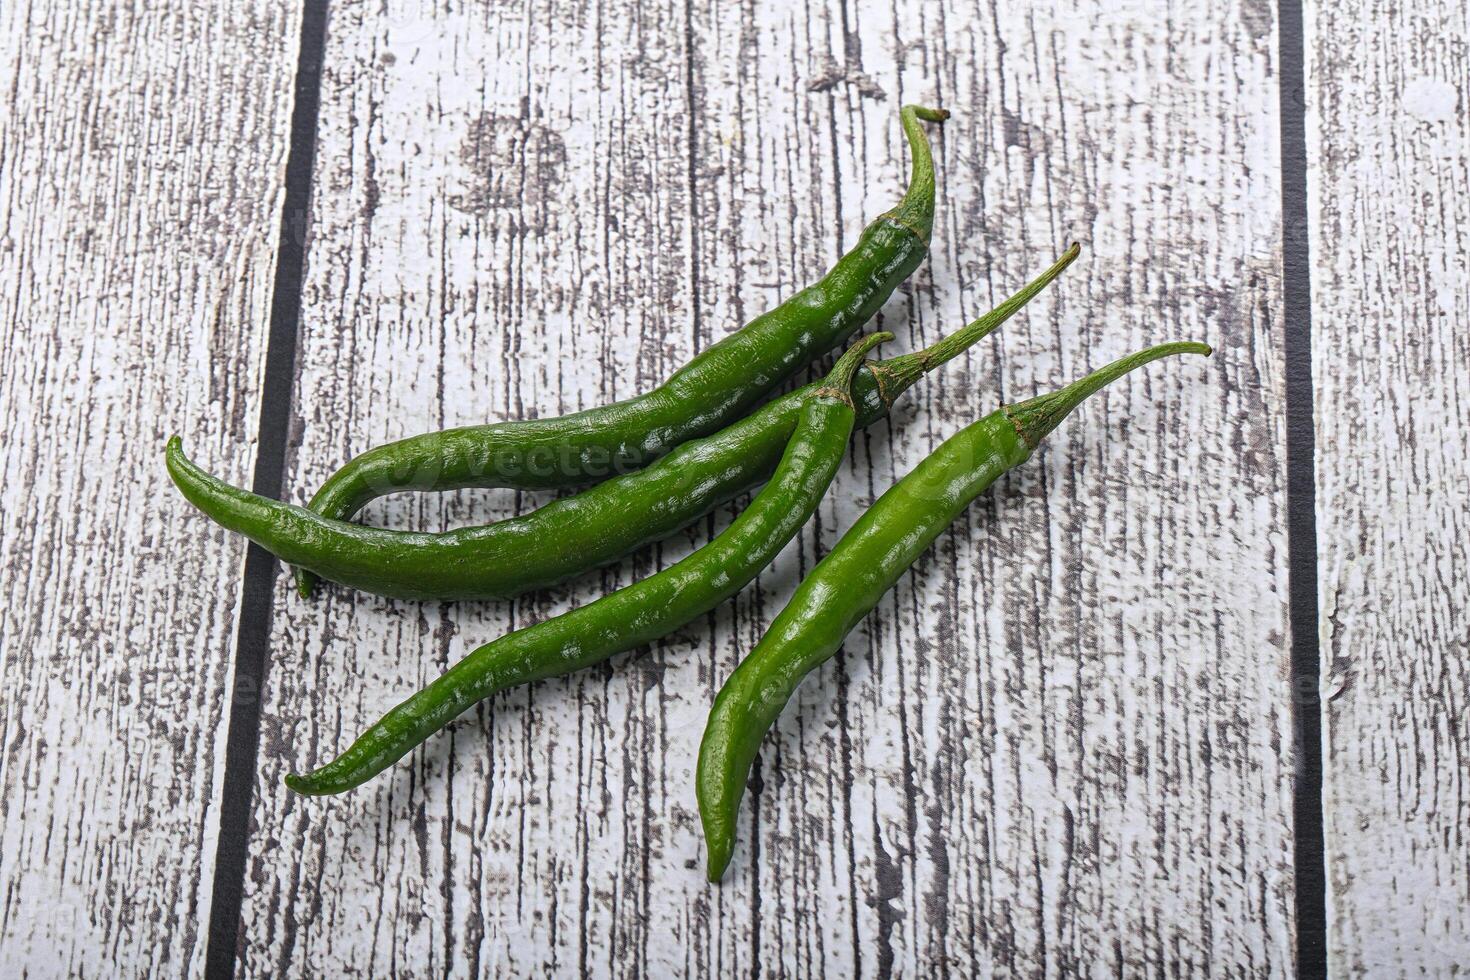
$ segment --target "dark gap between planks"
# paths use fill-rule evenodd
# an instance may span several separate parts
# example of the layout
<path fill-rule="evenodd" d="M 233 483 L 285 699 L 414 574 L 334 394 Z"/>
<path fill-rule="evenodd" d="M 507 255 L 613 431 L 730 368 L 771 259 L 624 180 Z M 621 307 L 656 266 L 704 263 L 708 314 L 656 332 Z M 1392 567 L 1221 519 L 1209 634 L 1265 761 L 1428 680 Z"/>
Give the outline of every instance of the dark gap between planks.
<path fill-rule="evenodd" d="M 1305 43 L 1301 0 L 1282 0 L 1279 6 L 1280 110 L 1285 381 L 1286 385 L 1286 454 L 1290 633 L 1291 637 L 1291 703 L 1294 723 L 1293 836 L 1297 975 L 1305 980 L 1327 976 L 1326 906 L 1321 717 L 1319 674 L 1317 536 L 1315 518 L 1315 451 L 1305 126 Z"/>
<path fill-rule="evenodd" d="M 304 0 L 285 181 L 285 199 L 280 225 L 252 489 L 272 499 L 280 497 L 285 466 L 304 275 L 305 252 L 327 21 L 327 0 Z M 260 724 L 260 704 L 267 667 L 277 561 L 253 542 L 248 548 L 243 573 L 220 814 L 205 965 L 207 978 L 232 978 L 236 972 L 240 922 Z"/>

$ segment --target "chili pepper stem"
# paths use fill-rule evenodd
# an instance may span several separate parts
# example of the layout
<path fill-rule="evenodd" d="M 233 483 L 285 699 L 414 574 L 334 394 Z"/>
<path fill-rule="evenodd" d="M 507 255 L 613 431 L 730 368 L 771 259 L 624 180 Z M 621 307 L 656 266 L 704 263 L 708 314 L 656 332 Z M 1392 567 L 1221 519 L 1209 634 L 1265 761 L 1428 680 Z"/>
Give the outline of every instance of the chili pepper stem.
<path fill-rule="evenodd" d="M 910 147 L 912 164 L 909 186 L 901 202 L 884 217 L 913 230 L 926 244 L 932 236 L 935 184 L 934 164 L 931 150 L 920 120 L 939 123 L 949 118 L 950 113 L 943 109 L 907 105 L 900 110 L 900 121 Z"/>
<path fill-rule="evenodd" d="M 886 379 L 895 387 L 890 398 L 907 389 L 926 373 L 946 363 L 970 348 L 1007 321 L 1057 278 L 1080 254 L 1080 244 L 1075 242 L 1047 270 L 985 315 L 924 349 L 880 362 Z"/>
<path fill-rule="evenodd" d="M 1060 390 L 1009 406 L 1005 410 L 1025 442 L 1033 448 L 1085 399 L 1134 369 L 1158 359 L 1176 354 L 1193 353 L 1209 356 L 1213 351 L 1209 345 L 1197 342 L 1173 342 L 1154 346 L 1123 357 L 1073 382 Z"/>
<path fill-rule="evenodd" d="M 852 345 L 834 364 L 825 381 L 814 393 L 834 395 L 851 405 L 852 401 L 850 391 L 852 380 L 858 368 L 862 365 L 864 356 L 875 347 L 894 338 L 893 333 L 880 331 L 861 339 Z"/>

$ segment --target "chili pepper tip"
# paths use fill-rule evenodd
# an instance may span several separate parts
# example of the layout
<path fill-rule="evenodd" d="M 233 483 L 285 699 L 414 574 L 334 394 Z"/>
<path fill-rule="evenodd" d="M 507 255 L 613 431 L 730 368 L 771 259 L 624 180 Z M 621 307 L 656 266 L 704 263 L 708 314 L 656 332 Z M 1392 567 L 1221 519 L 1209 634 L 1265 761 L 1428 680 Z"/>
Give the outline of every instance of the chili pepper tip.
<path fill-rule="evenodd" d="M 306 795 L 321 795 L 313 790 L 308 781 L 302 776 L 295 774 L 288 774 L 283 777 L 283 782 L 287 788 L 299 794 Z"/>

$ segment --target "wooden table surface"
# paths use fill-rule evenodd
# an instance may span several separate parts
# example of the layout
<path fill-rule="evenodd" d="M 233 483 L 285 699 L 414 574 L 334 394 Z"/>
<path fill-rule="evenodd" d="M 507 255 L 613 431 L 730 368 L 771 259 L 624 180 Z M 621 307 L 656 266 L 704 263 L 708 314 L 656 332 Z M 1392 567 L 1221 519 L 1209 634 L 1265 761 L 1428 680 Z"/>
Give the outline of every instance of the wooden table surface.
<path fill-rule="evenodd" d="M 1462 0 L 1183 4 L 1106 0 L 974 5 L 946 0 L 467 2 L 13 0 L 0 6 L 0 966 L 4 976 L 525 976 L 1242 975 L 1443 976 L 1470 971 L 1470 449 L 1470 17 Z M 733 509 L 577 584 L 507 603 L 421 604 L 330 589 L 313 602 L 294 598 L 283 571 L 184 504 L 165 479 L 161 447 L 171 433 L 224 478 L 299 502 L 355 451 L 430 428 L 583 409 L 636 393 L 821 272 L 899 192 L 907 167 L 896 112 L 903 102 L 941 103 L 955 114 L 936 134 L 940 199 L 932 256 L 881 312 L 895 351 L 917 348 L 982 313 L 1079 239 L 1083 258 L 1025 312 L 861 436 L 814 520 L 749 590 L 705 620 L 610 665 L 499 695 L 360 792 L 320 801 L 286 793 L 280 776 L 324 758 L 471 647 L 673 563 L 726 523 Z M 1156 364 L 1098 395 L 967 513 L 801 690 L 765 745 L 730 877 L 705 883 L 691 770 L 709 699 L 803 575 L 875 496 L 965 422 L 1142 345 L 1182 337 L 1212 342 L 1214 358 Z M 367 522 L 434 529 L 500 518 L 548 499 L 531 493 L 392 496 L 367 508 Z"/>

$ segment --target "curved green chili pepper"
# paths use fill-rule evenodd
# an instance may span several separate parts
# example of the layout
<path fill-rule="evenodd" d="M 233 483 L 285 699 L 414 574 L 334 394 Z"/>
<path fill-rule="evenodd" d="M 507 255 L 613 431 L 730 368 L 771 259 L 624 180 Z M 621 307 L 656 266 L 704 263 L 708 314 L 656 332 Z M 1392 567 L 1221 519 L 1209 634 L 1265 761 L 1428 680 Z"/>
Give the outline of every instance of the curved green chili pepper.
<path fill-rule="evenodd" d="M 909 188 L 899 205 L 869 224 L 854 247 L 818 281 L 698 355 L 659 387 L 628 400 L 562 417 L 463 427 L 419 435 L 377 447 L 357 456 L 323 483 L 308 508 L 333 519 L 349 520 L 371 499 L 400 490 L 441 491 L 473 487 L 561 490 L 641 468 L 684 442 L 715 431 L 747 414 L 754 404 L 799 369 L 839 345 L 877 313 L 894 289 L 914 271 L 927 251 L 932 230 L 935 184 L 932 156 L 920 120 L 939 122 L 949 117 L 946 110 L 904 106 L 899 116 L 912 153 Z M 297 572 L 300 594 L 309 595 L 315 580 L 308 571 Z"/>
<path fill-rule="evenodd" d="M 685 443 L 647 468 L 602 483 L 513 519 L 436 534 L 383 529 L 339 521 L 231 486 L 209 475 L 186 458 L 177 437 L 168 443 L 167 460 L 170 476 L 188 499 L 219 524 L 242 533 L 283 560 L 339 583 L 393 597 L 441 600 L 503 598 L 555 584 L 590 569 L 614 562 L 643 546 L 670 535 L 766 479 L 775 468 L 815 384 L 776 399 L 748 417 L 711 436 Z M 863 367 L 852 383 L 858 425 L 865 426 L 887 415 L 893 400 L 925 374 L 969 348 L 1019 310 L 1074 260 L 1080 249 L 1074 244 L 1050 269 L 990 313 L 927 349 Z"/>
<path fill-rule="evenodd" d="M 352 789 L 383 770 L 477 702 L 508 687 L 580 669 L 652 641 L 697 618 L 739 591 L 773 560 L 811 515 L 840 466 L 856 415 L 850 392 L 852 378 L 866 351 L 892 334 L 880 333 L 863 339 L 840 358 L 825 381 L 805 397 L 800 420 L 771 481 L 733 523 L 710 543 L 669 568 L 577 609 L 502 637 L 471 652 L 430 685 L 389 712 L 335 760 L 307 774 L 286 776 L 286 785 L 298 792 L 318 796 Z"/>
<path fill-rule="evenodd" d="M 1121 359 L 1053 393 L 1000 409 L 957 433 L 876 501 L 802 582 L 762 639 L 727 680 L 714 701 L 700 748 L 696 777 L 697 798 L 707 844 L 709 879 L 719 881 L 733 853 L 739 804 L 760 743 L 804 677 L 836 653 L 848 634 L 951 522 L 1003 473 L 1028 459 L 1038 442 L 1087 397 L 1134 368 L 1164 356 L 1181 353 L 1211 353 L 1205 344 L 1181 342 L 1156 346 Z"/>

